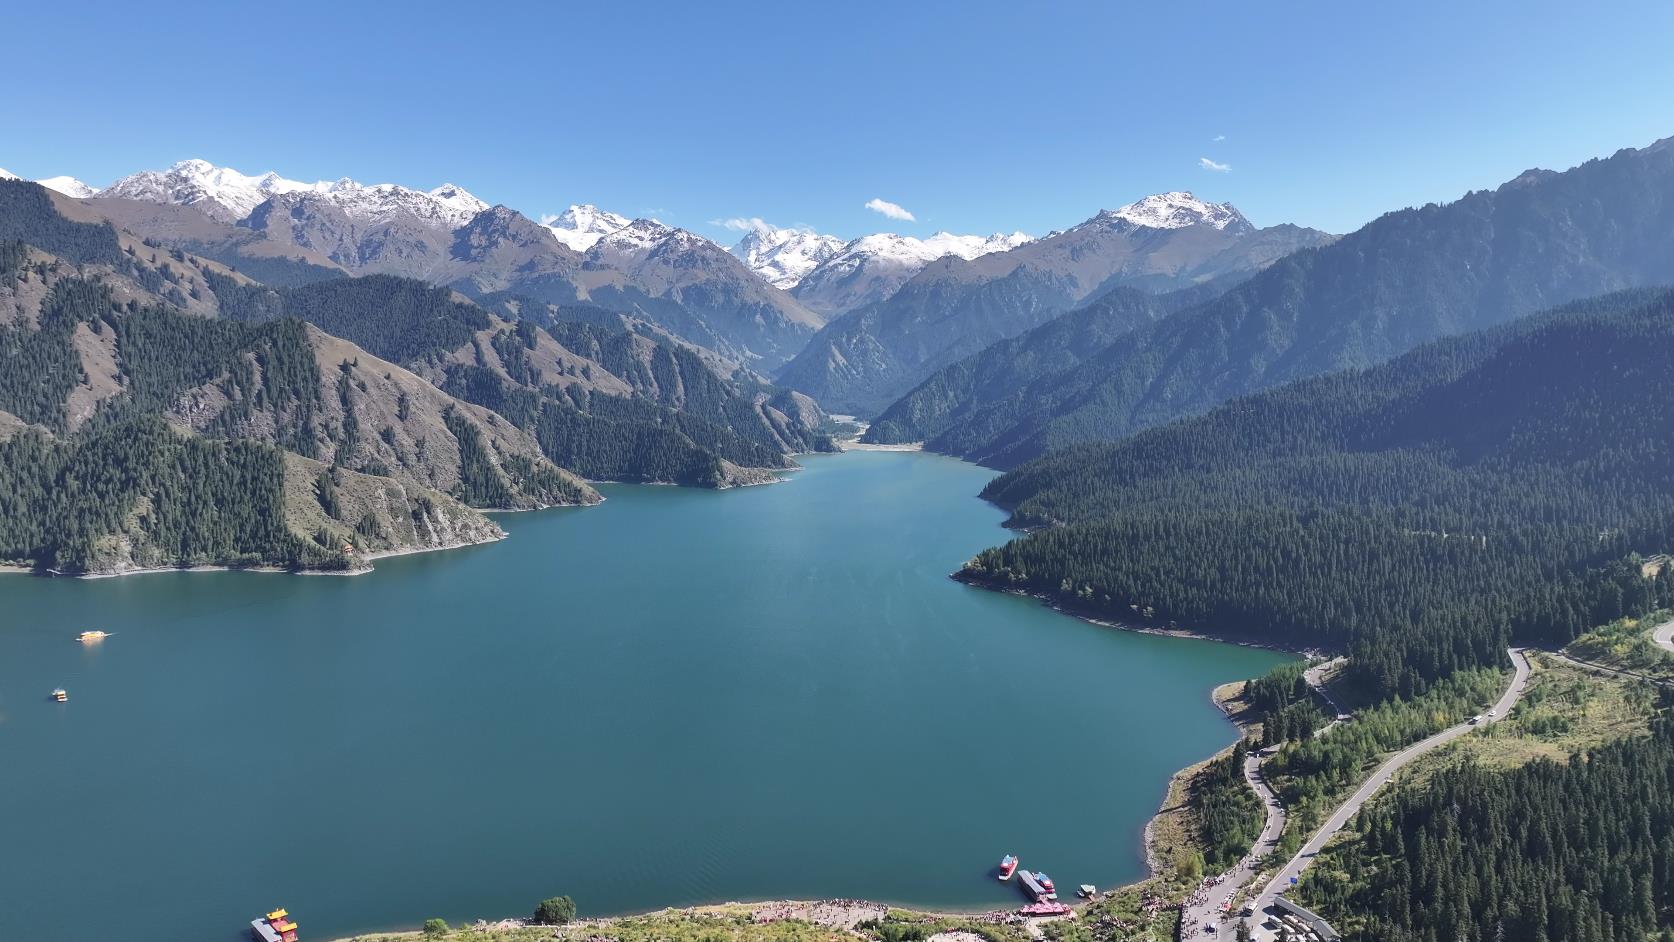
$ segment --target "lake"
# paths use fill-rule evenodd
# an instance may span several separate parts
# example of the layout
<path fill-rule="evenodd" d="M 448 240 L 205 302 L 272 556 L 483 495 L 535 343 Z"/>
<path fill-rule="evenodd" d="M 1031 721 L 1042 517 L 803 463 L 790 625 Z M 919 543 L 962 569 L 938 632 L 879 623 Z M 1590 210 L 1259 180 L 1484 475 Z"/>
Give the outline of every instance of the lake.
<path fill-rule="evenodd" d="M 501 516 L 511 538 L 488 546 L 380 560 L 374 573 L 353 578 L 252 573 L 169 573 L 94 581 L 0 575 L 0 938 L 71 942 L 117 933 L 127 942 L 239 939 L 255 916 L 283 904 L 313 941 L 443 917 L 453 921 L 527 914 L 541 897 L 570 893 L 586 915 L 733 899 L 859 897 L 923 906 L 985 908 L 1021 902 L 989 873 L 1007 851 L 1066 886 L 1116 884 L 1142 876 L 1141 833 L 1173 772 L 1233 741 L 1234 731 L 1207 698 L 1214 684 L 1265 672 L 1284 656 L 1237 646 L 1108 630 L 1053 612 L 1032 600 L 966 587 L 946 577 L 972 554 L 1008 538 L 1002 512 L 975 497 L 993 472 L 951 459 L 915 453 L 856 452 L 808 458 L 786 484 L 724 491 L 606 485 L 603 506 Z M 115 633 L 101 647 L 83 648 L 73 636 L 92 627 Z M 69 689 L 68 704 L 47 702 L 53 686 Z"/>

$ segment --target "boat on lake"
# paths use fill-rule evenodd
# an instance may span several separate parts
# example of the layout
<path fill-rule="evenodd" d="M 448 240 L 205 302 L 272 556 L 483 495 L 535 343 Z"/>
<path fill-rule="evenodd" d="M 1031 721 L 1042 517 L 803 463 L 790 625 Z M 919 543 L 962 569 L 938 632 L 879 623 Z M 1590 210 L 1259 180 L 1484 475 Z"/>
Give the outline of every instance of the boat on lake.
<path fill-rule="evenodd" d="M 89 630 L 81 632 L 77 637 L 78 642 L 84 645 L 91 645 L 99 643 L 109 637 L 109 633 L 101 630 Z"/>
<path fill-rule="evenodd" d="M 64 688 L 55 688 L 50 695 L 51 699 L 58 703 L 67 702 L 68 697 L 67 692 Z"/>
<path fill-rule="evenodd" d="M 251 936 L 254 942 L 298 942 L 297 926 L 284 908 L 279 908 L 263 917 L 251 921 Z"/>
<path fill-rule="evenodd" d="M 1043 872 L 1037 871 L 1035 874 L 1036 879 L 1044 892 L 1046 899 L 1051 900 L 1056 900 L 1058 896 L 1053 882 L 1049 876 Z"/>
<path fill-rule="evenodd" d="M 1016 871 L 1019 861 L 1017 856 L 1010 854 L 1005 854 L 1000 862 L 998 879 L 1002 881 L 1006 881 L 1010 879 Z"/>
<path fill-rule="evenodd" d="M 1019 880 L 1025 892 L 1034 902 L 1045 902 L 1047 897 L 1047 892 L 1035 875 L 1026 869 L 1017 871 Z"/>

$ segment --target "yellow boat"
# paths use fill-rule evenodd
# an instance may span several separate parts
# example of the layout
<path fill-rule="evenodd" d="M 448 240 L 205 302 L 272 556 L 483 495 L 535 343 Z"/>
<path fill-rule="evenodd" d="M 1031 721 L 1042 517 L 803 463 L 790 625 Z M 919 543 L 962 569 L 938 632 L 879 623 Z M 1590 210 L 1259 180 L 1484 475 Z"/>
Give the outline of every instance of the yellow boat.
<path fill-rule="evenodd" d="M 77 640 L 81 643 L 85 645 L 97 644 L 109 637 L 109 633 L 101 630 L 89 630 L 81 633 L 77 636 Z"/>

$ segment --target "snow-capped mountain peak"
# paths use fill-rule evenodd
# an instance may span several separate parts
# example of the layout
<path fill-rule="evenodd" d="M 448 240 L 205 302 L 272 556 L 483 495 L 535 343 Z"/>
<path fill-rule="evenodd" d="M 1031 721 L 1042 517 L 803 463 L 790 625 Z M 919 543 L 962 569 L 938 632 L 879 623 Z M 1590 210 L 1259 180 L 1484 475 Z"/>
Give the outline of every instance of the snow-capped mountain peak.
<path fill-rule="evenodd" d="M 754 225 L 729 251 L 750 269 L 769 283 L 783 290 L 789 290 L 816 267 L 842 251 L 846 243 L 839 237 L 818 234 L 808 229 L 774 227 L 756 220 Z"/>
<path fill-rule="evenodd" d="M 307 183 L 286 178 L 272 171 L 253 176 L 197 158 L 180 161 L 163 171 L 144 171 L 123 178 L 97 194 L 101 196 L 198 206 L 211 216 L 230 222 L 246 218 L 258 206 L 274 195 L 301 192 L 318 194 L 340 208 L 350 218 L 365 222 L 379 222 L 404 213 L 451 230 L 462 226 L 488 205 L 452 183 L 427 192 L 392 184 L 364 185 L 346 177 L 333 182 Z"/>
<path fill-rule="evenodd" d="M 382 222 L 404 214 L 449 230 L 457 229 L 488 208 L 488 204 L 455 185 L 447 184 L 430 191 L 421 191 L 394 184 L 361 184 L 351 179 L 344 178 L 329 184 L 316 184 L 309 188 L 320 192 L 352 219 L 367 222 Z"/>
<path fill-rule="evenodd" d="M 100 196 L 197 206 L 210 215 L 225 221 L 234 221 L 244 218 L 258 205 L 274 194 L 315 188 L 298 181 L 285 179 L 272 172 L 258 176 L 248 176 L 230 168 L 218 167 L 203 159 L 194 158 L 180 161 L 163 171 L 147 170 L 122 178 L 100 192 Z"/>
<path fill-rule="evenodd" d="M 937 259 L 951 255 L 968 260 L 993 253 L 1007 251 L 1034 240 L 1022 232 L 984 236 L 939 232 L 924 239 L 890 233 L 871 234 L 853 240 L 802 278 L 792 293 L 810 308 L 830 315 L 889 297 L 899 287 Z"/>
<path fill-rule="evenodd" d="M 1189 192 L 1172 191 L 1165 193 L 1152 195 L 1113 210 L 1105 210 L 1095 217 L 1095 221 L 1122 221 L 1138 227 L 1161 229 L 1177 229 L 1200 224 L 1223 230 L 1232 225 L 1249 225 L 1247 219 L 1229 203 L 1212 203 L 1199 199 Z"/>
<path fill-rule="evenodd" d="M 41 185 L 68 196 L 80 199 L 88 198 L 94 196 L 98 190 L 82 181 L 71 176 L 55 176 L 35 181 Z"/>
<path fill-rule="evenodd" d="M 638 218 L 619 228 L 594 240 L 594 245 L 605 247 L 617 252 L 636 253 L 647 250 L 678 232 L 684 232 L 654 219 L 646 218 Z"/>
<path fill-rule="evenodd" d="M 541 222 L 562 243 L 578 252 L 585 252 L 604 237 L 629 227 L 634 221 L 617 214 L 607 212 L 589 204 L 573 205 L 555 217 L 543 217 Z"/>
<path fill-rule="evenodd" d="M 0 168 L 0 180 L 19 180 L 23 178 L 3 168 Z"/>

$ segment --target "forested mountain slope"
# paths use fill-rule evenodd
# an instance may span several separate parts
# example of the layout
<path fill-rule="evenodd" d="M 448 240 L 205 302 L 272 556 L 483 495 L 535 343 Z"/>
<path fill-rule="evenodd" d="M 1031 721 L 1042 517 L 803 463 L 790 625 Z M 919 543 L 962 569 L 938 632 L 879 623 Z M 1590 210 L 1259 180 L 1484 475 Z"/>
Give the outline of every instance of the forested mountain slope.
<path fill-rule="evenodd" d="M 593 480 L 657 481 L 718 487 L 767 479 L 763 471 L 791 467 L 787 454 L 831 447 L 828 440 L 798 416 L 771 407 L 771 393 L 718 377 L 700 357 L 678 344 L 660 344 L 621 329 L 554 323 L 545 329 L 528 320 L 510 323 L 444 289 L 393 276 L 365 276 L 280 289 L 226 287 L 222 309 L 229 318 L 258 321 L 295 315 L 407 367 L 453 395 L 495 411 L 535 438 L 550 459 Z M 595 355 L 578 353 L 565 339 Z"/>
<path fill-rule="evenodd" d="M 296 278 L 280 286 L 259 285 L 221 265 L 205 264 L 203 274 L 187 265 L 180 287 L 151 278 L 134 290 L 158 292 L 169 304 L 197 313 L 255 321 L 295 315 L 481 405 L 510 406 L 496 387 L 501 381 L 553 402 L 542 443 L 553 459 L 589 477 L 604 480 L 659 481 L 715 487 L 764 480 L 762 470 L 790 467 L 787 455 L 831 446 L 817 430 L 824 413 L 751 375 L 720 369 L 721 358 L 664 335 L 638 342 L 627 325 L 613 328 L 619 339 L 598 333 L 593 342 L 633 344 L 635 371 L 661 374 L 662 386 L 618 378 L 604 365 L 566 349 L 542 329 L 527 329 L 516 345 L 528 351 L 517 355 L 501 341 L 512 326 L 449 290 L 397 276 Z M 114 206 L 150 208 L 152 220 L 197 213 L 189 207 L 106 199 L 78 201 L 19 183 L 16 196 L 0 208 L 0 228 L 11 226 L 21 237 L 44 238 L 69 215 L 105 223 L 93 210 Z M 118 229 L 117 240 L 147 259 L 162 253 L 161 271 L 189 256 L 184 251 L 144 244 Z M 515 377 L 507 374 L 500 349 L 530 367 Z M 480 213 L 460 232 L 474 232 L 481 222 L 506 215 L 491 210 Z M 218 225 L 201 218 L 187 232 L 202 235 Z M 468 372 L 479 367 L 497 375 L 491 380 Z M 520 426 L 529 436 L 538 433 L 532 419 Z M 530 409 L 519 405 L 520 416 L 531 417 Z"/>
<path fill-rule="evenodd" d="M 1632 736 L 1575 755 L 1565 763 L 1543 758 L 1509 771 L 1471 762 L 1442 769 L 1422 785 L 1411 783 L 1368 807 L 1357 837 L 1332 854 L 1328 864 L 1346 869 L 1346 876 L 1327 882 L 1317 876 L 1306 886 L 1306 904 L 1326 913 L 1353 913 L 1358 926 L 1345 934 L 1354 942 L 1453 942 L 1460 939 L 1563 939 L 1578 942 L 1630 942 L 1668 938 L 1668 914 L 1674 903 L 1674 841 L 1666 824 L 1674 815 L 1674 724 L 1665 712 L 1653 721 L 1650 735 Z M 1569 708 L 1584 714 L 1598 704 Z"/>
<path fill-rule="evenodd" d="M 872 416 L 941 367 L 1043 323 L 1078 304 L 1123 285 L 1161 293 L 1260 270 L 1291 251 L 1331 241 L 1327 233 L 1286 225 L 1258 229 L 1229 204 L 1206 203 L 1187 193 L 1167 193 L 1104 212 L 1072 228 L 1014 248 L 967 260 L 951 256 L 932 262 L 887 299 L 852 310 L 828 324 L 778 376 L 780 382 L 810 394 L 830 408 Z"/>
<path fill-rule="evenodd" d="M 964 417 L 1014 393 L 1042 377 L 1054 375 L 1077 364 L 1133 330 L 1161 319 L 1176 306 L 1169 303 L 1173 295 L 1158 296 L 1130 288 L 1118 288 L 1100 299 L 1013 338 L 1009 338 L 937 371 L 912 391 L 890 406 L 871 424 L 863 438 L 866 442 L 882 444 L 916 442 L 932 438 Z"/>
<path fill-rule="evenodd" d="M 926 443 L 930 448 L 1004 468 L 1073 442 L 1110 439 L 1201 411 L 1243 394 L 1330 370 L 1371 365 L 1438 337 L 1494 324 L 1569 300 L 1628 287 L 1674 282 L 1674 139 L 1628 151 L 1562 172 L 1530 171 L 1492 191 L 1474 192 L 1453 203 L 1391 213 L 1328 246 L 1296 252 L 1213 301 L 1122 337 L 1095 357 L 969 412 Z"/>
<path fill-rule="evenodd" d="M 1043 593 L 1075 607 L 1127 620 L 1194 627 L 1279 641 L 1351 649 L 1354 669 L 1376 689 L 1405 695 L 1458 668 L 1497 662 L 1512 639 L 1560 645 L 1582 630 L 1671 597 L 1670 575 L 1647 581 L 1628 557 L 1674 545 L 1674 415 L 1666 406 L 1666 378 L 1674 373 L 1674 292 L 1621 293 L 1496 329 L 1427 345 L 1374 370 L 1333 373 L 1232 402 L 1207 414 L 1110 444 L 1080 446 L 1053 453 L 994 480 L 983 495 L 1013 509 L 1013 525 L 1047 527 L 973 559 L 961 574 L 968 580 Z"/>
<path fill-rule="evenodd" d="M 181 312 L 142 286 L 153 280 L 209 299 L 208 282 L 239 283 L 207 261 L 183 254 L 152 262 L 108 227 L 59 220 L 36 235 L 80 262 L 13 241 L 0 242 L 0 424 L 0 559 L 64 571 L 119 571 L 151 565 L 259 564 L 338 569 L 360 567 L 371 552 L 475 543 L 500 536 L 499 528 L 465 506 L 522 507 L 598 500 L 589 487 L 544 459 L 535 443 L 485 410 L 453 400 L 421 379 L 292 319 L 250 326 Z M 15 224 L 22 213 L 0 213 Z"/>

